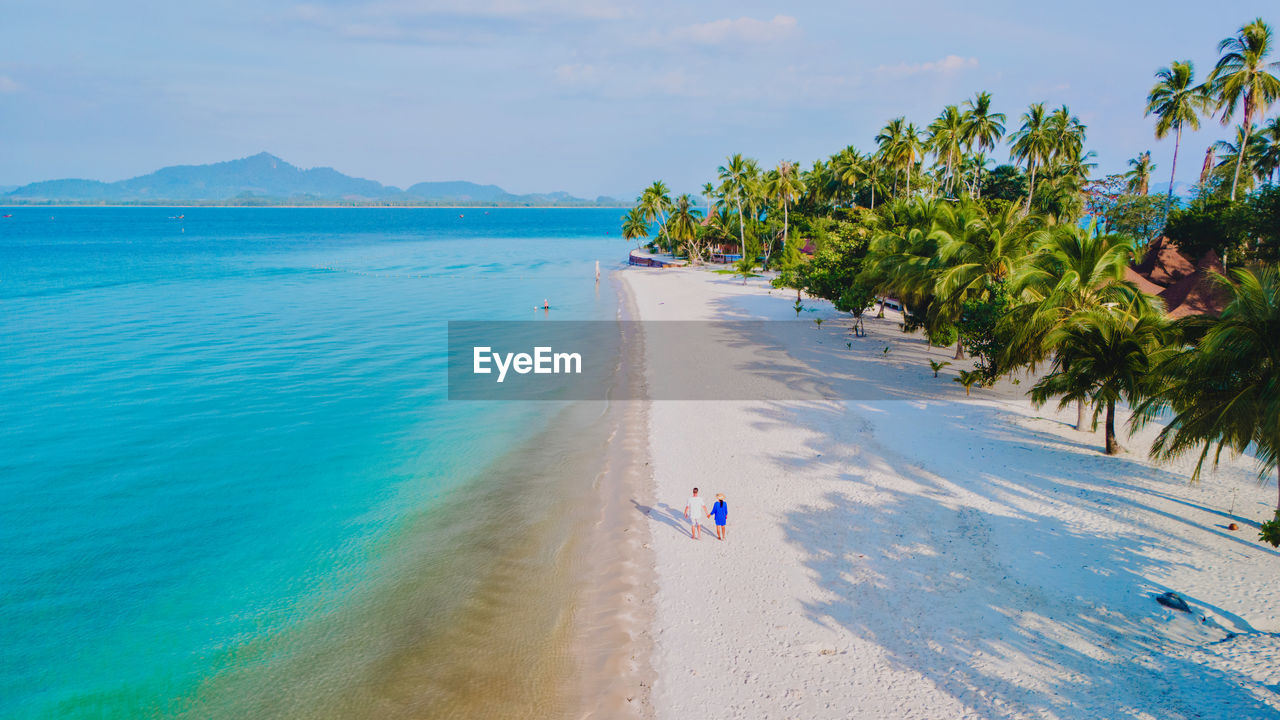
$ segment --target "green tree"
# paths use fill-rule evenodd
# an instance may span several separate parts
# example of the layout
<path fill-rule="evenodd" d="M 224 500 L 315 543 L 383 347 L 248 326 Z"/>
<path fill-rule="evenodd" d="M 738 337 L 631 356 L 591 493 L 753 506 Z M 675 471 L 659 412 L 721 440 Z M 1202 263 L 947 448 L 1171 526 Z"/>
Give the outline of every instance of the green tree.
<path fill-rule="evenodd" d="M 648 237 L 651 225 L 643 209 L 638 206 L 631 209 L 627 214 L 623 216 L 622 235 L 624 239 L 631 240 L 640 240 Z"/>
<path fill-rule="evenodd" d="M 764 191 L 768 196 L 777 200 L 783 208 L 783 248 L 787 246 L 789 223 L 789 205 L 803 194 L 805 187 L 797 171 L 795 163 L 784 161 L 778 164 L 777 172 L 772 174 L 765 186 Z M 768 259 L 768 254 L 766 250 L 766 263 Z"/>
<path fill-rule="evenodd" d="M 1266 60 L 1271 50 L 1272 32 L 1268 25 L 1259 18 L 1242 27 L 1236 36 L 1226 38 L 1219 43 L 1218 49 L 1221 55 L 1210 76 L 1208 83 L 1222 113 L 1223 125 L 1229 124 L 1237 108 L 1242 106 L 1243 118 L 1241 136 L 1249 138 L 1254 118 L 1265 114 L 1269 104 L 1280 98 L 1280 80 L 1274 74 L 1280 67 L 1280 62 Z M 1230 199 L 1234 201 L 1247 143 L 1239 143 L 1238 158 L 1233 171 Z"/>
<path fill-rule="evenodd" d="M 698 245 L 700 212 L 695 209 L 693 198 L 688 194 L 682 194 L 675 201 L 668 224 L 670 236 L 675 244 L 685 246 L 691 265 L 697 265 L 700 259 L 701 251 Z"/>
<path fill-rule="evenodd" d="M 1157 82 L 1148 94 L 1146 116 L 1156 115 L 1155 137 L 1162 140 L 1172 129 L 1175 134 L 1175 146 L 1171 168 L 1170 183 L 1161 223 L 1162 227 L 1173 204 L 1173 188 L 1176 177 L 1176 168 L 1183 128 L 1198 130 L 1200 126 L 1199 117 L 1207 108 L 1207 98 L 1204 87 L 1194 85 L 1194 64 L 1189 61 L 1172 61 L 1169 67 L 1160 69 L 1156 74 Z"/>
<path fill-rule="evenodd" d="M 1130 309 L 1137 305 L 1140 311 L 1155 311 L 1158 306 L 1154 299 L 1142 296 L 1138 288 L 1123 278 L 1133 247 L 1124 237 L 1096 233 L 1094 227 L 1082 228 L 1076 225 L 1059 225 L 1034 234 L 1034 251 L 1011 278 L 1008 289 L 1020 302 L 1012 307 L 1004 322 L 1009 336 L 1003 360 L 1004 367 L 1027 366 L 1034 367 L 1048 358 L 1054 350 L 1048 339 L 1051 334 L 1065 326 L 1076 313 L 1110 307 Z M 1078 401 L 1076 430 L 1084 431 L 1084 401 Z"/>
<path fill-rule="evenodd" d="M 928 136 L 926 147 L 933 152 L 945 169 L 945 176 L 943 184 L 944 193 L 948 195 L 953 193 L 956 167 L 963 152 L 965 141 L 965 128 L 964 117 L 956 105 L 948 105 L 927 128 Z"/>
<path fill-rule="evenodd" d="M 1128 160 L 1130 170 L 1125 174 L 1128 181 L 1127 189 L 1130 193 L 1138 195 L 1147 195 L 1152 172 L 1156 166 L 1152 163 L 1150 150 L 1141 153 L 1135 158 Z"/>
<path fill-rule="evenodd" d="M 1050 372 L 1035 384 L 1029 393 L 1033 402 L 1038 407 L 1052 398 L 1060 398 L 1059 408 L 1065 407 L 1072 402 L 1087 402 L 1095 408 L 1094 419 L 1105 409 L 1105 453 L 1112 455 L 1120 452 L 1115 423 L 1115 407 L 1120 400 L 1135 404 L 1153 391 L 1156 376 L 1153 371 L 1163 359 L 1166 337 L 1166 324 L 1157 313 L 1134 313 L 1106 307 L 1074 313 L 1066 322 L 1048 334 L 1045 342 L 1055 350 Z"/>
<path fill-rule="evenodd" d="M 746 239 L 745 234 L 745 219 L 743 207 L 751 191 L 751 163 L 740 154 L 734 154 L 728 158 L 726 164 L 718 167 L 718 177 L 721 183 L 719 190 L 723 197 L 735 206 L 737 213 L 739 229 L 740 250 L 745 254 Z"/>
<path fill-rule="evenodd" d="M 995 200 L 1009 202 L 1017 202 L 1029 194 L 1027 175 L 1023 173 L 1016 167 L 1012 165 L 999 165 L 982 178 L 979 197 L 985 200 Z"/>
<path fill-rule="evenodd" d="M 1025 164 L 1029 177 L 1028 191 L 1026 201 L 1026 212 L 1030 212 L 1032 195 L 1034 194 L 1036 169 L 1049 160 L 1054 150 L 1054 142 L 1048 122 L 1048 115 L 1043 103 L 1033 103 L 1023 115 L 1020 128 L 1010 136 L 1011 144 L 1011 156 L 1014 160 Z"/>
<path fill-rule="evenodd" d="M 1186 345 L 1158 368 L 1166 382 L 1138 406 L 1133 423 L 1139 427 L 1170 412 L 1173 416 L 1157 436 L 1150 453 L 1157 459 L 1175 458 L 1197 448 L 1201 451 L 1191 479 L 1196 481 L 1210 449 L 1216 446 L 1215 462 L 1225 448 L 1240 454 L 1253 446 L 1262 478 L 1273 471 L 1280 473 L 1280 281 L 1280 270 L 1273 266 L 1257 269 L 1233 268 L 1228 277 L 1218 276 L 1214 279 L 1229 300 L 1221 316 L 1217 320 L 1194 317 L 1178 321 Z"/>
<path fill-rule="evenodd" d="M 971 150 L 976 147 L 983 152 L 991 151 L 1003 136 L 1005 131 L 1005 114 L 991 112 L 991 94 L 986 92 L 978 92 L 974 98 L 965 102 L 966 110 L 964 115 L 962 136 L 967 149 Z M 977 166 L 977 178 L 975 183 L 976 197 L 981 198 L 982 178 L 982 163 Z"/>
<path fill-rule="evenodd" d="M 652 222 L 657 222 L 659 227 L 659 237 L 666 236 L 668 249 L 674 252 L 669 235 L 666 230 L 666 214 L 670 211 L 672 204 L 668 188 L 664 182 L 656 181 L 645 190 L 637 200 L 637 207 L 641 208 L 645 218 Z"/>

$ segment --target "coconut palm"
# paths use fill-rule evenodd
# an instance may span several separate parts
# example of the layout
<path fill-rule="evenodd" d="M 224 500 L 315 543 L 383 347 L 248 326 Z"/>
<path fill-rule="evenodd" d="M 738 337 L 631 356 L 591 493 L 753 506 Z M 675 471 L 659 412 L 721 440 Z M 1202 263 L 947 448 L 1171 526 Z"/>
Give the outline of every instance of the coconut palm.
<path fill-rule="evenodd" d="M 1160 373 L 1168 382 L 1138 407 L 1133 423 L 1138 427 L 1171 412 L 1172 417 L 1157 436 L 1150 453 L 1157 459 L 1172 459 L 1198 448 L 1200 452 L 1191 480 L 1197 480 L 1210 448 L 1216 446 L 1215 463 L 1224 448 L 1240 453 L 1253 446 L 1260 468 L 1260 478 L 1280 468 L 1280 271 L 1274 265 L 1256 270 L 1233 268 L 1228 277 L 1214 276 L 1214 280 L 1228 301 L 1222 314 L 1218 319 L 1188 318 L 1178 322 L 1190 337 L 1200 337 L 1160 366 Z M 1280 495 L 1276 507 L 1280 514 Z"/>
<path fill-rule="evenodd" d="M 783 247 L 787 248 L 789 213 L 789 205 L 803 194 L 805 187 L 798 174 L 796 163 L 784 161 L 779 163 L 776 172 L 770 175 L 769 180 L 766 184 L 764 190 L 767 196 L 776 200 L 781 204 L 783 211 Z M 766 263 L 768 259 L 768 253 L 766 249 Z"/>
<path fill-rule="evenodd" d="M 878 156 L 884 160 L 886 165 L 894 170 L 894 193 L 896 197 L 898 188 L 897 176 L 902 140 L 905 133 L 906 122 L 904 117 L 893 118 L 876 136 L 875 141 L 878 146 Z"/>
<path fill-rule="evenodd" d="M 721 183 L 719 189 L 722 196 L 728 201 L 733 203 L 737 212 L 739 228 L 740 250 L 745 252 L 745 231 L 743 207 L 751 191 L 751 169 L 750 162 L 739 153 L 728 157 L 726 164 L 718 167 L 718 177 Z"/>
<path fill-rule="evenodd" d="M 641 208 L 647 220 L 658 222 L 659 236 L 666 236 L 669 249 L 674 250 L 671 246 L 670 237 L 666 230 L 666 215 L 672 206 L 669 189 L 663 181 L 656 181 L 645 189 L 637 200 L 637 206 Z"/>
<path fill-rule="evenodd" d="M 1045 341 L 1050 333 L 1064 326 L 1075 313 L 1107 307 L 1130 309 L 1138 305 L 1142 311 L 1154 311 L 1160 308 L 1159 300 L 1142 294 L 1134 284 L 1124 279 L 1124 272 L 1133 251 L 1132 241 L 1117 235 L 1099 235 L 1093 226 L 1083 228 L 1075 224 L 1064 224 L 1033 234 L 1034 250 L 1011 278 L 1008 284 L 1011 295 L 1022 302 L 1011 308 L 1004 322 L 1010 331 L 1011 341 L 1001 362 L 1008 367 L 1023 365 L 1034 367 L 1049 357 L 1054 348 Z M 1084 430 L 1084 401 L 1077 402 L 1077 430 Z"/>
<path fill-rule="evenodd" d="M 1147 99 L 1146 115 L 1156 114 L 1155 138 L 1162 139 L 1173 129 L 1175 136 L 1175 147 L 1171 167 L 1170 183 L 1160 225 L 1163 229 L 1172 205 L 1177 160 L 1184 127 L 1197 131 L 1200 126 L 1199 115 L 1208 108 L 1205 87 L 1194 85 L 1194 64 L 1189 61 L 1172 61 L 1169 67 L 1160 69 L 1156 74 L 1157 82 L 1152 88 Z"/>
<path fill-rule="evenodd" d="M 1131 312 L 1109 306 L 1075 313 L 1046 336 L 1045 342 L 1055 349 L 1051 371 L 1031 388 L 1030 397 L 1037 407 L 1054 398 L 1060 398 L 1059 408 L 1063 408 L 1073 402 L 1088 402 L 1095 408 L 1094 419 L 1105 409 L 1105 452 L 1112 456 L 1120 451 L 1115 429 L 1115 406 L 1120 401 L 1135 403 L 1152 392 L 1156 376 L 1153 371 L 1166 356 L 1166 324 L 1161 314 L 1146 312 Z"/>
<path fill-rule="evenodd" d="M 1036 193 L 1033 207 L 1055 223 L 1071 223 L 1079 218 L 1084 209 L 1084 198 L 1083 191 L 1091 172 L 1097 165 L 1092 161 L 1095 154 L 1091 151 L 1079 153 L 1073 156 L 1059 155 L 1045 166 L 1040 185 Z"/>
<path fill-rule="evenodd" d="M 931 237 L 938 242 L 937 260 L 941 270 L 937 277 L 936 294 L 946 301 L 958 304 L 966 298 L 982 293 L 989 287 L 1007 280 L 1027 254 L 1030 236 L 1035 227 L 1035 219 L 1021 215 L 1015 208 L 1009 207 L 1000 212 L 990 213 L 977 203 L 963 203 L 956 206 L 946 206 L 939 210 Z"/>
<path fill-rule="evenodd" d="M 675 201 L 668 224 L 671 238 L 676 243 L 683 244 L 686 249 L 691 264 L 696 265 L 699 261 L 701 253 L 697 243 L 701 215 L 700 211 L 696 210 L 693 198 L 688 194 L 682 194 Z"/>
<path fill-rule="evenodd" d="M 1269 123 L 1261 128 L 1257 134 L 1262 137 L 1263 146 L 1260 152 L 1257 167 L 1260 179 L 1265 179 L 1270 184 L 1274 184 L 1275 176 L 1280 169 L 1280 117 L 1272 119 Z"/>
<path fill-rule="evenodd" d="M 1027 168 L 1030 181 L 1026 206 L 1026 212 L 1030 211 L 1031 199 L 1034 194 L 1036 173 L 1037 167 L 1048 161 L 1055 148 L 1048 124 L 1048 116 L 1043 103 L 1033 103 L 1023 115 L 1020 128 L 1011 135 L 1011 156 L 1015 161 L 1024 163 Z"/>
<path fill-rule="evenodd" d="M 1238 106 L 1242 106 L 1243 116 L 1243 137 L 1250 137 L 1254 118 L 1265 115 L 1268 105 L 1280 98 L 1280 80 L 1274 73 L 1280 70 L 1280 62 L 1266 60 L 1271 51 L 1272 30 L 1259 18 L 1242 27 L 1236 36 L 1223 39 L 1217 47 L 1221 55 L 1210 76 L 1208 83 L 1222 113 L 1222 124 L 1229 124 Z M 1235 200 L 1241 166 L 1244 162 L 1245 142 L 1238 149 L 1239 157 L 1234 167 L 1230 199 Z"/>
<path fill-rule="evenodd" d="M 1266 147 L 1266 141 L 1261 133 L 1255 132 L 1245 138 L 1243 126 L 1237 126 L 1235 141 L 1219 140 L 1213 146 L 1220 160 L 1213 170 L 1221 183 L 1225 184 L 1227 175 L 1231 175 L 1234 183 L 1238 183 L 1245 192 L 1252 190 L 1254 178 L 1265 177 L 1259 170 L 1259 166 L 1263 160 Z M 1244 170 L 1243 183 L 1240 183 L 1240 169 Z"/>
<path fill-rule="evenodd" d="M 1127 162 L 1131 169 L 1124 174 L 1127 180 L 1126 188 L 1129 193 L 1140 195 L 1147 195 L 1152 171 L 1156 167 L 1151 161 L 1151 151 L 1145 151 Z"/>
<path fill-rule="evenodd" d="M 623 216 L 622 235 L 624 239 L 631 240 L 637 240 L 637 247 L 640 245 L 639 241 L 649 236 L 650 227 L 650 223 L 643 209 L 638 206 L 631 209 L 628 214 Z"/>
<path fill-rule="evenodd" d="M 1051 159 L 1065 158 L 1073 158 L 1082 154 L 1085 137 L 1085 127 L 1078 118 L 1072 114 L 1067 106 L 1063 105 L 1053 111 L 1049 116 L 1047 124 L 1051 145 Z"/>
<path fill-rule="evenodd" d="M 975 147 L 983 152 L 992 150 L 1004 134 L 1006 116 L 1002 113 L 990 112 L 991 94 L 986 92 L 980 92 L 971 100 L 966 100 L 962 135 L 967 150 L 971 150 Z M 982 165 L 977 167 L 977 178 L 974 186 L 977 191 L 975 196 L 980 198 Z"/>
<path fill-rule="evenodd" d="M 887 166 L 894 169 L 895 173 L 902 172 L 904 179 L 906 196 L 910 196 L 911 175 L 914 170 L 917 158 L 921 155 L 923 147 L 918 129 L 913 123 L 907 123 L 902 116 L 891 120 L 874 139 L 880 147 L 879 153 Z M 895 174 L 894 194 L 897 195 L 897 182 Z"/>
<path fill-rule="evenodd" d="M 945 169 L 945 192 L 950 193 L 954 186 L 955 168 L 963 151 L 965 143 L 965 126 L 964 117 L 956 105 L 948 105 L 927 128 L 928 136 L 926 146 L 933 152 Z"/>

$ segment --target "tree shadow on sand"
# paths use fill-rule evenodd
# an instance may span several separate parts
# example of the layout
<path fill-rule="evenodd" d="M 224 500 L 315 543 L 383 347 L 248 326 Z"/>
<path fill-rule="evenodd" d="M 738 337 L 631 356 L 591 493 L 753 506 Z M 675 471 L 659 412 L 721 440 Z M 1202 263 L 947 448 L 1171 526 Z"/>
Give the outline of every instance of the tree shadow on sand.
<path fill-rule="evenodd" d="M 782 472 L 801 475 L 817 464 L 855 461 L 842 475 L 849 486 L 783 518 L 788 540 L 801 548 L 815 582 L 837 599 L 807 603 L 804 610 L 815 623 L 840 628 L 881 647 L 896 668 L 912 671 L 983 717 L 1279 717 L 1280 695 L 1251 678 L 1213 668 L 1190 657 L 1198 649 L 1233 632 L 1257 632 L 1246 620 L 1157 580 L 1186 565 L 1176 558 L 1198 544 L 1197 532 L 1228 540 L 1241 554 L 1279 556 L 1275 551 L 1190 520 L 1172 511 L 1187 502 L 1166 492 L 1186 479 L 1127 458 L 1084 454 L 1074 442 L 1016 423 L 1010 413 L 982 404 L 953 408 L 927 438 L 935 457 L 950 458 L 936 467 L 910 462 L 892 448 L 876 445 L 863 425 L 887 423 L 886 418 L 860 418 L 841 405 L 771 406 L 759 412 L 758 423 L 817 428 L 854 427 L 847 436 L 821 435 L 803 447 L 774 459 Z M 1158 607 L 1152 597 L 1167 590 L 1180 591 L 1197 611 L 1211 611 L 1209 623 Z M 1026 447 L 1026 458 L 999 469 L 992 465 L 997 452 L 1009 452 L 1010 445 Z M 911 418 L 895 417 L 890 432 L 911 431 Z M 888 417 L 908 413 L 914 402 L 883 409 Z M 1185 527 L 1181 535 L 1165 529 L 1170 519 Z M 1123 531 L 1101 519 L 1123 519 Z"/>

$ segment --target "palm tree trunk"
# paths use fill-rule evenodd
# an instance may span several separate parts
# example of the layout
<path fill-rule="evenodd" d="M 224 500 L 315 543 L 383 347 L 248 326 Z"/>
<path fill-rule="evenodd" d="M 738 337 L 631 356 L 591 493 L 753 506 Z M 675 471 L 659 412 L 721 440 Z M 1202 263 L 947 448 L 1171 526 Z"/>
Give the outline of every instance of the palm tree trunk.
<path fill-rule="evenodd" d="M 739 195 L 736 199 L 740 229 L 740 253 L 745 257 L 745 237 L 744 222 L 742 208 L 741 198 Z"/>
<path fill-rule="evenodd" d="M 1243 126 L 1243 134 L 1240 142 L 1240 146 L 1236 165 L 1234 170 L 1232 188 L 1230 198 L 1233 203 L 1236 198 L 1236 192 L 1241 166 L 1250 135 L 1251 119 L 1251 113 L 1249 107 L 1250 103 L 1249 99 L 1246 99 L 1246 107 Z"/>
<path fill-rule="evenodd" d="M 1175 150 L 1172 161 L 1171 178 L 1167 196 L 1167 200 L 1160 226 L 1161 228 L 1160 232 L 1163 233 L 1171 207 L 1173 198 L 1173 187 L 1176 175 L 1176 167 L 1182 131 L 1181 123 L 1177 128 L 1175 139 Z"/>
<path fill-rule="evenodd" d="M 1085 404 L 1083 399 L 1077 401 L 1077 421 L 1075 429 L 1080 432 L 1087 432 L 1085 425 Z"/>
<path fill-rule="evenodd" d="M 963 360 L 964 358 L 962 341 L 958 339 L 956 345 L 956 351 L 953 360 Z"/>
<path fill-rule="evenodd" d="M 1115 401 L 1108 401 L 1107 406 L 1105 433 L 1105 452 L 1109 455 L 1114 455 L 1118 453 L 1120 449 L 1119 445 L 1116 439 L 1115 422 Z"/>
<path fill-rule="evenodd" d="M 785 254 L 786 253 L 788 237 L 788 203 L 784 200 L 783 204 L 784 206 L 784 231 L 782 249 Z M 784 260 L 787 257 L 784 253 Z"/>
<path fill-rule="evenodd" d="M 1277 479 L 1278 487 L 1277 506 L 1276 510 L 1277 514 L 1277 517 L 1280 517 L 1280 464 L 1277 464 Z"/>
<path fill-rule="evenodd" d="M 1030 165 L 1030 180 L 1025 212 L 1029 213 L 1031 208 L 1031 204 L 1034 193 L 1034 186 L 1036 166 L 1033 161 Z"/>
<path fill-rule="evenodd" d="M 875 182 L 873 177 L 871 181 L 870 194 L 870 209 L 874 211 L 874 205 L 875 195 L 874 186 Z"/>
<path fill-rule="evenodd" d="M 976 190 L 975 199 L 980 201 L 981 195 L 981 189 L 982 167 L 979 163 L 977 170 L 977 179 L 975 188 Z"/>

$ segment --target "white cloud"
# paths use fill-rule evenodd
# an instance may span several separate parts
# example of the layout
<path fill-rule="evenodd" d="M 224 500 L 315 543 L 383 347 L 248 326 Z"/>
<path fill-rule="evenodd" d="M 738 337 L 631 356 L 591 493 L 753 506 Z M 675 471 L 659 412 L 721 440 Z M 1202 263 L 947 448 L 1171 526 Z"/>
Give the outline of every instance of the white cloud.
<path fill-rule="evenodd" d="M 0 76 L 0 93 L 11 93 L 16 92 L 21 89 L 21 85 L 12 79 L 6 76 Z"/>
<path fill-rule="evenodd" d="M 703 45 L 721 45 L 735 43 L 760 44 L 775 42 L 793 37 L 798 34 L 799 28 L 796 18 L 783 15 L 778 15 L 768 21 L 747 17 L 742 17 L 735 19 L 722 19 L 710 22 L 679 27 L 670 32 L 668 39 L 673 42 L 682 42 Z"/>
<path fill-rule="evenodd" d="M 923 74 L 949 75 L 977 67 L 979 63 L 975 57 L 963 57 L 956 55 L 948 55 L 940 60 L 913 64 L 903 63 L 892 65 L 881 65 L 875 68 L 874 73 L 880 76 L 896 77 Z"/>

